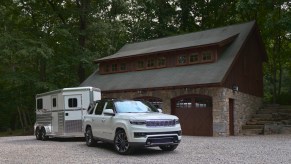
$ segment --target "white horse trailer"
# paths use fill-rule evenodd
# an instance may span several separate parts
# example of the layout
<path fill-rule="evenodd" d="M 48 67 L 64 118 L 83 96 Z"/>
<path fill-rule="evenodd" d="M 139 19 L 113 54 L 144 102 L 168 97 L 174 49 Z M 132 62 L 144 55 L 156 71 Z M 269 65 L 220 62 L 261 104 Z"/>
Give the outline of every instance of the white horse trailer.
<path fill-rule="evenodd" d="M 66 88 L 49 92 L 38 94 L 36 96 L 36 121 L 34 127 L 34 132 L 37 140 L 45 140 L 49 137 L 84 137 L 84 133 L 82 131 L 83 116 L 87 114 L 87 109 L 90 104 L 94 101 L 101 99 L 101 93 L 100 89 L 91 87 L 78 87 L 74 88 Z"/>

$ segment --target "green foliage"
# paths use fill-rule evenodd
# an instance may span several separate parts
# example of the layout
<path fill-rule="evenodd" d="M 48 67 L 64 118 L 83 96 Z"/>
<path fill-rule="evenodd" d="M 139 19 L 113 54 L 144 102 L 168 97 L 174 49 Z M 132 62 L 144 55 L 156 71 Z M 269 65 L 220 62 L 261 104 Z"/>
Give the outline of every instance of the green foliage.
<path fill-rule="evenodd" d="M 98 58 L 113 54 L 126 43 L 146 40 L 207 29 L 253 20 L 257 21 L 268 55 L 268 62 L 264 67 L 265 101 L 283 103 L 289 100 L 284 100 L 291 92 L 291 41 L 291 21 L 290 2 L 285 0 L 223 0 L 165 0 L 161 1 L 153 0 L 101 0 L 97 1 L 85 0 L 80 1 L 54 0 L 37 1 L 33 0 L 6 0 L 0 3 L 0 88 L 0 131 L 11 129 L 25 128 L 32 126 L 34 119 L 34 96 L 38 93 L 60 88 L 78 86 L 84 77 L 88 76 L 97 68 L 92 61 Z"/>

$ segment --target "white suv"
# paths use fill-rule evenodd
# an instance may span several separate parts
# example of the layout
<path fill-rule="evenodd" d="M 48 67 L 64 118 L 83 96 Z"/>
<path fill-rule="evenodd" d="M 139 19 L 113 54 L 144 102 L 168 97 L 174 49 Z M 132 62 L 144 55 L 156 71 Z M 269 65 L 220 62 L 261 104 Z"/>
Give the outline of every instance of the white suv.
<path fill-rule="evenodd" d="M 107 99 L 97 101 L 88 108 L 88 115 L 84 115 L 84 122 L 83 126 L 85 131 L 85 137 L 87 146 L 95 146 L 98 141 L 108 142 L 113 143 L 116 150 L 119 154 L 129 154 L 133 148 L 144 147 L 151 147 L 158 146 L 165 151 L 173 151 L 177 147 L 181 140 L 181 127 L 177 116 L 171 115 L 161 113 L 161 110 L 156 108 L 146 101 L 126 100 L 111 100 Z"/>

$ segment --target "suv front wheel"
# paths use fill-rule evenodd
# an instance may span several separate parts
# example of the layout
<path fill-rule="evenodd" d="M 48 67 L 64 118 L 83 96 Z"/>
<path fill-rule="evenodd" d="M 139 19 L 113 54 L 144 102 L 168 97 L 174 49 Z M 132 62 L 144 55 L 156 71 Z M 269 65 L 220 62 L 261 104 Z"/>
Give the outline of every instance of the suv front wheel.
<path fill-rule="evenodd" d="M 93 136 L 92 132 L 91 127 L 88 127 L 86 130 L 85 134 L 86 144 L 87 146 L 92 147 L 96 145 L 96 141 L 93 137 Z"/>
<path fill-rule="evenodd" d="M 128 142 L 127 136 L 124 130 L 120 130 L 116 132 L 114 140 L 114 145 L 115 149 L 118 153 L 123 155 L 130 154 L 131 150 L 131 148 Z"/>

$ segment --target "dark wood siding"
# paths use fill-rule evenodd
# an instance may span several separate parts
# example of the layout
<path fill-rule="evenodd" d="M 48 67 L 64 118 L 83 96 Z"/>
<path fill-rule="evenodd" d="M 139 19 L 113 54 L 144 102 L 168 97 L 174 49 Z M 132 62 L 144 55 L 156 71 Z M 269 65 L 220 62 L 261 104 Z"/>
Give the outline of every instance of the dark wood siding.
<path fill-rule="evenodd" d="M 216 62 L 218 58 L 218 54 L 217 49 L 219 48 L 218 45 L 210 45 L 212 46 L 197 47 L 187 48 L 161 52 L 149 54 L 146 54 L 138 56 L 127 58 L 119 59 L 115 59 L 107 61 L 101 62 L 99 64 L 99 73 L 102 74 L 111 74 L 124 72 L 139 71 L 147 70 L 152 69 L 158 69 L 166 67 L 172 67 L 188 65 L 197 64 L 205 64 L 213 62 Z M 212 52 L 212 60 L 210 61 L 202 61 L 202 55 L 201 55 L 203 51 L 208 51 Z M 199 53 L 199 62 L 195 63 L 189 63 L 189 55 L 195 52 Z M 187 59 L 186 63 L 182 65 L 178 65 L 177 63 L 177 59 L 179 55 L 185 55 Z M 157 64 L 157 59 L 162 57 L 166 58 L 165 59 L 165 66 L 161 67 L 160 68 Z M 155 60 L 155 66 L 150 68 L 147 67 L 147 62 L 150 58 Z M 137 68 L 137 65 L 138 61 L 144 61 L 144 66 L 146 66 L 142 69 Z M 120 70 L 120 66 L 122 63 L 126 63 L 126 70 Z M 111 71 L 112 69 L 112 64 L 117 64 L 117 68 L 119 68 L 115 71 Z M 106 72 L 106 65 L 109 65 L 109 72 Z"/>
<path fill-rule="evenodd" d="M 223 84 L 223 86 L 231 89 L 235 83 L 239 88 L 239 91 L 260 97 L 264 96 L 263 95 L 263 64 L 263 55 L 258 43 L 259 41 L 258 35 L 255 35 L 256 30 L 253 30 L 253 31 L 238 55 L 231 68 L 229 69 L 230 71 L 226 77 L 225 81 Z"/>

